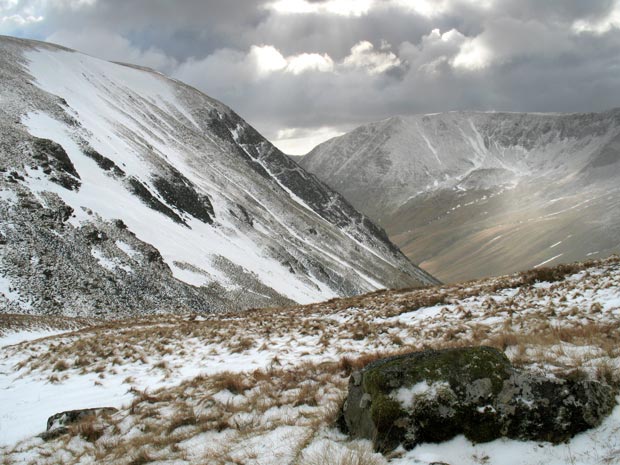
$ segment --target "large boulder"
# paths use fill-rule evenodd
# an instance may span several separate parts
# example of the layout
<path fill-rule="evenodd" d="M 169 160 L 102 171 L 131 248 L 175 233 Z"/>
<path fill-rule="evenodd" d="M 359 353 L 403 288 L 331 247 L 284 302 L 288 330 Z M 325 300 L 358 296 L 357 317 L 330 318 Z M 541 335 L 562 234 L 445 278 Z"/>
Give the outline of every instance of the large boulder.
<path fill-rule="evenodd" d="M 558 443 L 599 424 L 613 409 L 615 402 L 613 390 L 608 386 L 592 380 L 549 378 L 516 370 L 502 352 L 490 347 L 474 347 L 412 353 L 376 361 L 351 376 L 348 395 L 343 408 L 343 422 L 352 436 L 372 440 L 378 450 L 388 451 L 401 444 L 407 448 L 426 442 L 442 442 L 460 434 L 475 442 L 486 442 L 502 437 Z"/>

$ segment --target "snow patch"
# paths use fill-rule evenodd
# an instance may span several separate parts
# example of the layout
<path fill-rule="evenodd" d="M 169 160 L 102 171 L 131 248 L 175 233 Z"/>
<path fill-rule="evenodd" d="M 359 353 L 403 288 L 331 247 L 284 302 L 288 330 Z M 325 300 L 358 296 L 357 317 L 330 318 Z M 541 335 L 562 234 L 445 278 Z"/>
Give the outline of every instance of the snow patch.
<path fill-rule="evenodd" d="M 116 267 L 117 266 L 115 262 L 107 258 L 100 250 L 96 249 L 92 249 L 91 251 L 91 255 L 96 259 L 101 266 L 109 270 L 110 271 L 115 271 Z"/>
<path fill-rule="evenodd" d="M 11 203 L 16 203 L 17 201 L 17 195 L 14 191 L 10 190 L 0 190 L 0 200 Z"/>
<path fill-rule="evenodd" d="M 417 399 L 421 397 L 431 399 L 437 397 L 441 392 L 451 388 L 447 382 L 433 382 L 429 384 L 426 380 L 409 387 L 402 387 L 396 391 L 392 392 L 390 397 L 399 402 L 404 409 L 412 409 Z"/>
<path fill-rule="evenodd" d="M 116 246 L 121 250 L 129 257 L 133 259 L 134 259 L 141 256 L 142 254 L 134 249 L 132 246 L 123 241 L 119 240 L 118 239 L 115 243 Z"/>
<path fill-rule="evenodd" d="M 538 264 L 533 267 L 534 268 L 538 268 L 559 258 L 565 254 L 561 253 L 553 257 Z"/>
<path fill-rule="evenodd" d="M 0 347 L 6 347 L 28 341 L 31 341 L 51 336 L 62 334 L 67 332 L 67 330 L 38 330 L 36 331 L 21 331 L 5 333 L 4 335 L 0 336 Z"/>
<path fill-rule="evenodd" d="M 9 301 L 16 302 L 20 299 L 20 294 L 12 287 L 9 279 L 4 276 L 0 276 L 0 294 L 4 295 Z"/>

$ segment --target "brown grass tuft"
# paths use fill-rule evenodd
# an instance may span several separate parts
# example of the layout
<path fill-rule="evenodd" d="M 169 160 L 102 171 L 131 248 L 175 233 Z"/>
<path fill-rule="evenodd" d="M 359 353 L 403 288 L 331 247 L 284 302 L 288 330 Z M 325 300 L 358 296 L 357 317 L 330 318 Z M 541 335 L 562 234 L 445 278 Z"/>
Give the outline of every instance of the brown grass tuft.
<path fill-rule="evenodd" d="M 79 436 L 89 442 L 94 443 L 102 437 L 104 433 L 104 427 L 100 424 L 99 424 L 95 415 L 89 415 L 77 423 L 69 426 L 69 431 L 72 436 Z"/>
<path fill-rule="evenodd" d="M 53 369 L 53 371 L 65 371 L 69 369 L 70 368 L 68 363 L 64 360 L 59 360 L 54 364 Z"/>
<path fill-rule="evenodd" d="M 242 374 L 230 372 L 223 372 L 214 377 L 213 384 L 214 389 L 219 390 L 227 390 L 233 394 L 242 394 L 249 388 L 249 384 L 246 379 L 247 375 L 246 374 Z"/>
<path fill-rule="evenodd" d="M 196 416 L 193 411 L 180 411 L 175 414 L 171 419 L 169 424 L 167 428 L 168 435 L 178 428 L 185 426 L 192 426 L 197 425 L 198 421 Z"/>

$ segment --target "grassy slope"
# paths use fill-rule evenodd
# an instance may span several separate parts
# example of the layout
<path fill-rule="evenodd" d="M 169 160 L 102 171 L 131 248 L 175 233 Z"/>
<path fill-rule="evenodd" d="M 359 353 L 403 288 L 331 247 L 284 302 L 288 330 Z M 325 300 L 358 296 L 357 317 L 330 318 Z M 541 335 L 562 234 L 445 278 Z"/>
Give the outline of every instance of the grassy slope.
<path fill-rule="evenodd" d="M 613 232 L 619 229 L 617 196 L 606 192 L 584 193 L 552 202 L 533 187 L 527 186 L 494 194 L 488 191 L 457 192 L 443 191 L 424 200 L 416 199 L 380 221 L 390 237 L 410 259 L 444 282 L 454 282 L 526 270 L 555 257 L 549 264 L 568 263 L 588 257 L 603 257 L 620 250 L 619 238 Z"/>
<path fill-rule="evenodd" d="M 618 368 L 620 361 L 620 257 L 605 260 L 534 270 L 516 275 L 419 290 L 391 290 L 306 306 L 258 310 L 214 316 L 168 315 L 106 323 L 4 349 L 0 361 L 12 371 L 6 375 L 16 387 L 25 382 L 39 383 L 41 391 L 57 388 L 60 396 L 64 386 L 80 380 L 86 392 L 122 387 L 131 394 L 131 400 L 114 416 L 78 425 L 69 434 L 45 444 L 41 439 L 28 439 L 0 450 L 3 463 L 159 463 L 372 464 L 384 464 L 386 459 L 373 453 L 366 443 L 347 440 L 330 427 L 345 396 L 350 371 L 380 356 L 422 349 L 486 344 L 503 349 L 516 365 L 559 374 L 575 371 L 619 385 Z M 574 446 L 540 447 L 533 443 L 532 450 L 542 460 L 564 454 L 566 447 L 573 456 L 581 453 Z M 429 463 L 406 456 L 391 458 L 396 463 Z M 612 463 L 620 458 L 611 448 L 607 453 Z M 477 463 L 472 455 L 462 463 Z M 47 418 L 41 418 L 41 431 Z"/>

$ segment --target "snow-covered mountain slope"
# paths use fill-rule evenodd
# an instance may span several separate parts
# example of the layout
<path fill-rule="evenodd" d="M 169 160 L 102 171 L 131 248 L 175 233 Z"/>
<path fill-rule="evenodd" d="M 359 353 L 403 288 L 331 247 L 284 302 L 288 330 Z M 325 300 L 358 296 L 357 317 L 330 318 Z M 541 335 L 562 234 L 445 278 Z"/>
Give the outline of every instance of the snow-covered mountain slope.
<path fill-rule="evenodd" d="M 192 88 L 150 70 L 108 62 L 52 45 L 0 36 L 0 311 L 120 316 L 142 312 L 181 310 L 210 310 L 314 301 L 381 288 L 432 283 L 436 280 L 409 262 L 382 232 L 341 197 L 283 155 L 229 108 Z"/>
<path fill-rule="evenodd" d="M 465 112 L 397 117 L 360 127 L 349 133 L 321 144 L 299 161 L 300 165 L 343 194 L 356 208 L 370 216 L 386 229 L 391 239 L 409 256 L 439 278 L 447 281 L 499 274 L 532 267 L 544 262 L 572 261 L 620 250 L 620 109 L 597 114 L 533 114 Z"/>

